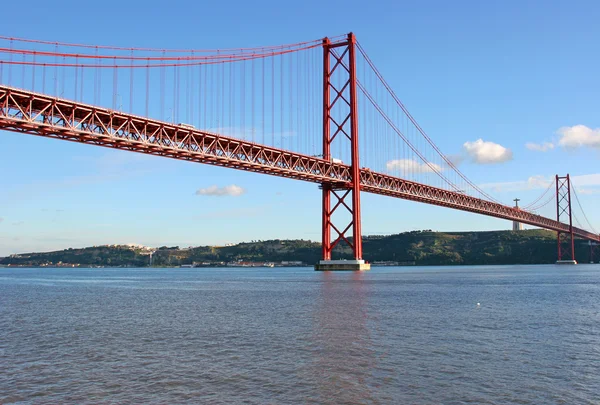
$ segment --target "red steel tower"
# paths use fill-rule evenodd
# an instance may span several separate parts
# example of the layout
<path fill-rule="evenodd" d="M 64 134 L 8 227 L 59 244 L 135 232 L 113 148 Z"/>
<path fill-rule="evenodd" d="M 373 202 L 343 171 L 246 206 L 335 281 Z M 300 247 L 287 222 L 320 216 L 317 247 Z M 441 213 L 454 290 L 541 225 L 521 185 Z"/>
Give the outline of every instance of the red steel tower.
<path fill-rule="evenodd" d="M 557 209 L 557 221 L 562 222 L 561 219 L 568 219 L 569 229 L 568 233 L 557 231 L 557 247 L 558 249 L 557 264 L 577 264 L 575 257 L 574 237 L 572 221 L 571 198 L 571 186 L 569 173 L 564 177 L 556 176 L 556 187 Z"/>
<path fill-rule="evenodd" d="M 315 266 L 315 270 L 368 270 L 371 266 L 363 261 L 362 254 L 361 215 L 360 210 L 360 172 L 358 134 L 357 84 L 356 69 L 356 38 L 352 32 L 342 41 L 331 42 L 327 37 L 323 41 L 323 158 L 334 164 L 342 164 L 341 160 L 332 156 L 332 145 L 335 141 L 338 146 L 350 147 L 351 182 L 335 185 L 322 183 L 322 260 Z M 352 249 L 353 260 L 332 260 L 332 251 L 339 243 L 344 243 Z"/>

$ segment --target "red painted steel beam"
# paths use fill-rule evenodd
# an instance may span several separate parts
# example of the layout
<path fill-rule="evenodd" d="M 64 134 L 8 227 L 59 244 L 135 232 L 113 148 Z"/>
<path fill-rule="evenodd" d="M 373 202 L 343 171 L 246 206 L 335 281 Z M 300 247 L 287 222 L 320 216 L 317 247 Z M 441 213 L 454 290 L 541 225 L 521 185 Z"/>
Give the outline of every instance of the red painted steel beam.
<path fill-rule="evenodd" d="M 356 36 L 351 32 L 348 36 L 349 64 L 350 102 L 351 136 L 351 160 L 352 182 L 352 205 L 354 254 L 356 259 L 362 259 L 362 240 L 361 217 L 361 207 L 360 194 L 361 190 L 360 171 L 358 132 L 358 109 L 357 86 L 356 63 Z"/>
<path fill-rule="evenodd" d="M 330 63 L 329 52 L 330 40 L 324 37 L 323 42 L 323 116 L 322 120 L 323 124 L 323 159 L 327 161 L 331 160 L 330 126 L 329 119 L 330 112 L 329 110 L 330 90 L 329 81 Z M 322 254 L 321 256 L 323 260 L 331 260 L 331 250 L 332 252 L 331 241 L 331 186 L 324 182 L 322 185 Z"/>
<path fill-rule="evenodd" d="M 361 172 L 361 190 L 367 192 L 431 204 L 480 214 L 524 223 L 555 231 L 570 232 L 570 226 L 552 219 L 518 209 L 493 202 L 438 188 L 378 173 L 372 172 L 364 168 Z M 600 235 L 595 234 L 579 228 L 572 227 L 574 235 L 588 240 L 600 241 Z"/>
<path fill-rule="evenodd" d="M 556 176 L 556 193 L 557 215 L 557 221 L 561 222 L 561 217 L 566 216 L 568 217 L 569 225 L 569 231 L 565 232 L 557 231 L 557 244 L 558 249 L 557 256 L 560 262 L 564 256 L 570 257 L 569 260 L 575 260 L 574 228 L 572 224 L 573 219 L 572 214 L 570 177 L 568 173 L 565 178 L 557 175 Z M 568 239 L 565 248 L 563 250 L 563 240 Z"/>
<path fill-rule="evenodd" d="M 46 137 L 107 147 L 266 174 L 327 185 L 333 189 L 352 189 L 351 167 L 326 160 L 195 129 L 180 127 L 176 125 L 68 100 L 61 99 L 0 85 L 0 129 Z M 360 169 L 360 191 L 430 204 L 524 223 L 559 232 L 571 233 L 570 225 L 507 206 L 438 188 L 371 171 L 367 169 Z M 573 234 L 584 239 L 600 242 L 600 236 L 572 226 Z"/>
<path fill-rule="evenodd" d="M 350 33 L 345 40 L 340 40 L 333 44 L 326 37 L 323 42 L 323 158 L 331 161 L 331 148 L 335 139 L 338 144 L 346 137 L 350 142 L 351 163 L 350 168 L 351 177 L 347 179 L 346 192 L 338 195 L 328 183 L 322 183 L 321 187 L 323 191 L 322 224 L 322 260 L 330 260 L 333 249 L 342 241 L 349 245 L 355 259 L 362 260 L 362 243 L 360 201 L 360 170 L 358 136 L 358 115 L 356 91 L 357 81 L 356 74 L 355 51 L 356 42 L 354 34 Z M 340 205 L 346 208 L 352 219 L 343 228 L 339 221 L 339 217 L 334 220 L 333 214 Z M 332 195 L 337 198 L 337 203 L 331 209 Z M 332 50 L 339 47 L 345 48 L 338 54 Z M 352 231 L 352 241 L 345 233 Z M 331 235 L 334 231 L 337 235 L 332 242 Z M 346 198 L 352 201 L 345 202 Z"/>
<path fill-rule="evenodd" d="M 143 153 L 263 173 L 315 182 L 340 185 L 349 182 L 351 174 L 348 166 L 335 164 L 326 160 L 199 130 L 189 128 L 62 99 L 37 94 L 0 85 L 0 129 L 133 151 Z"/>

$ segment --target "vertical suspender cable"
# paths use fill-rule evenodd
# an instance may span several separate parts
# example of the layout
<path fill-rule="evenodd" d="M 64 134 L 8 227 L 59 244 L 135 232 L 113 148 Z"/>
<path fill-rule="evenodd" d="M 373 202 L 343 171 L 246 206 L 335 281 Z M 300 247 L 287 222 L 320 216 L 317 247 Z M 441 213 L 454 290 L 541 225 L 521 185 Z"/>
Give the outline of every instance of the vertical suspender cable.
<path fill-rule="evenodd" d="M 150 68 L 149 66 L 150 62 L 148 58 L 147 63 L 145 71 L 146 69 L 146 89 L 145 110 L 145 117 L 149 117 L 149 110 L 150 90 Z"/>
<path fill-rule="evenodd" d="M 43 64 L 42 69 L 42 93 L 46 93 L 45 84 L 46 86 L 46 66 L 47 65 Z M 0 74 L 0 83 L 1 81 L 1 72 Z M 0 72 L 1 70 L 1 63 L 0 65 Z"/>
<path fill-rule="evenodd" d="M 226 100 L 225 93 L 225 62 L 221 61 L 223 62 L 220 62 L 221 76 L 220 83 L 221 81 L 221 98 L 219 101 L 221 104 L 221 127 L 226 127 L 225 122 L 225 98 Z"/>
<path fill-rule="evenodd" d="M 265 84 L 265 57 L 261 58 L 262 69 L 261 92 L 262 98 L 261 105 L 262 109 L 261 130 L 261 143 L 264 144 L 265 142 L 265 93 L 266 89 Z"/>
<path fill-rule="evenodd" d="M 118 82 L 118 70 L 116 66 L 116 59 L 115 57 L 113 64 L 114 62 L 113 69 L 113 110 L 116 110 L 117 104 Z"/>
<path fill-rule="evenodd" d="M 75 66 L 74 71 L 75 69 L 75 77 L 74 94 L 74 100 L 77 100 L 78 86 L 78 59 L 76 56 L 75 62 Z"/>
<path fill-rule="evenodd" d="M 276 60 L 274 55 L 270 58 L 271 60 L 271 146 L 275 147 L 275 64 Z"/>
<path fill-rule="evenodd" d="M 35 91 L 35 84 L 36 82 L 35 77 L 36 59 L 36 55 L 34 51 L 33 56 L 32 74 L 32 91 Z"/>
<path fill-rule="evenodd" d="M 255 97 L 255 60 L 256 59 L 252 58 L 251 63 L 251 130 L 252 142 L 255 142 L 255 106 L 256 102 Z"/>
<path fill-rule="evenodd" d="M 134 64 L 133 66 L 134 61 L 133 56 L 134 58 L 134 54 L 133 50 L 131 50 L 130 71 L 130 80 L 129 93 L 130 91 L 129 98 L 129 112 L 133 114 L 133 107 L 134 87 Z"/>
<path fill-rule="evenodd" d="M 280 133 L 278 137 L 278 141 L 280 142 L 280 148 L 284 148 L 283 142 L 284 122 L 284 57 L 283 53 L 280 57 L 280 113 L 279 117 L 280 121 Z"/>
<path fill-rule="evenodd" d="M 25 61 L 26 59 L 25 54 L 22 54 L 22 63 L 21 82 L 21 88 L 26 88 L 25 81 L 25 72 L 26 66 Z"/>
<path fill-rule="evenodd" d="M 231 61 L 231 56 L 228 64 L 229 72 L 229 108 L 229 123 L 228 125 L 231 132 L 231 128 L 233 128 L 233 115 L 235 110 L 234 109 L 234 93 L 233 89 L 234 85 L 233 83 L 234 79 L 233 71 L 234 67 L 234 65 Z"/>
<path fill-rule="evenodd" d="M 66 71 L 65 73 L 66 69 L 64 68 L 60 70 L 62 71 L 62 73 L 61 92 L 60 97 L 64 97 L 65 95 L 65 85 L 66 77 L 65 79 Z M 63 55 L 63 64 L 66 64 L 66 59 Z"/>
<path fill-rule="evenodd" d="M 166 78 L 166 67 L 163 66 L 159 68 L 160 70 L 160 89 L 159 96 L 161 120 L 165 122 L 166 94 L 166 88 L 165 90 L 166 82 L 165 84 Z M 164 58 L 165 53 L 164 49 L 162 55 Z"/>
<path fill-rule="evenodd" d="M 241 83 L 240 81 L 241 89 L 241 137 L 245 139 L 246 130 L 245 126 L 246 122 L 245 118 L 246 114 L 246 102 L 245 104 L 246 98 L 246 62 L 242 60 L 241 71 Z"/>
<path fill-rule="evenodd" d="M 289 77 L 288 81 L 289 97 L 289 102 L 290 102 L 288 114 L 289 118 L 289 122 L 290 122 L 288 131 L 289 145 L 288 147 L 291 151 L 293 148 L 293 143 L 292 132 L 294 129 L 294 118 L 293 111 L 294 107 L 293 78 L 293 54 L 289 54 Z"/>
<path fill-rule="evenodd" d="M 84 73 L 85 70 L 82 64 L 81 68 L 80 81 L 81 79 L 80 95 L 79 100 L 83 102 L 84 100 L 84 84 L 85 82 Z"/>

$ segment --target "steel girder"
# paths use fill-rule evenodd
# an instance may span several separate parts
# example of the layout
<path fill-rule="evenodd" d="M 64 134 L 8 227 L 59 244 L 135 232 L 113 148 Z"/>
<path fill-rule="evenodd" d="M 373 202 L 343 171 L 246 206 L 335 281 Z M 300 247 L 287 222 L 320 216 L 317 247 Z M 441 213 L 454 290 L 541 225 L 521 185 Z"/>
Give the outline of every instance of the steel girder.
<path fill-rule="evenodd" d="M 378 173 L 363 169 L 361 173 L 361 190 L 368 192 L 416 201 L 495 217 L 524 223 L 560 232 L 569 232 L 570 226 L 564 223 L 519 209 L 458 193 Z M 595 234 L 579 228 L 573 227 L 573 235 L 589 240 L 600 241 L 600 235 Z"/>
<path fill-rule="evenodd" d="M 136 116 L 116 111 L 33 93 L 0 85 L 0 129 L 97 145 L 190 161 L 204 163 L 321 183 L 336 183 L 345 182 L 350 179 L 350 167 L 343 165 L 337 165 L 325 160 L 229 137 Z"/>
<path fill-rule="evenodd" d="M 0 85 L 0 129 L 17 132 L 149 154 L 194 162 L 203 163 L 329 185 L 333 189 L 352 188 L 351 166 L 224 136 L 107 109 Z M 365 169 L 360 169 L 360 187 L 362 191 L 466 211 L 524 223 L 560 232 L 569 232 L 569 225 L 538 215 L 485 200 L 375 172 Z M 600 243 L 600 236 L 573 226 L 573 235 Z"/>

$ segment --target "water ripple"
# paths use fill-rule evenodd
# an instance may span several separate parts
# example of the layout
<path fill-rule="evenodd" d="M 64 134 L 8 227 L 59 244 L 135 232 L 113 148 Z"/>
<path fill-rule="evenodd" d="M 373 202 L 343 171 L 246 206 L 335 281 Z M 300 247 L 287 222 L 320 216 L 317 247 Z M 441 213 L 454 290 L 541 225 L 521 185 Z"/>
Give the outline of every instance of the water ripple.
<path fill-rule="evenodd" d="M 599 404 L 600 378 L 597 368 L 600 363 L 600 267 L 590 265 L 571 268 L 548 266 L 375 269 L 368 273 L 323 274 L 304 269 L 0 269 L 0 404 L 96 403 L 335 404 Z"/>

